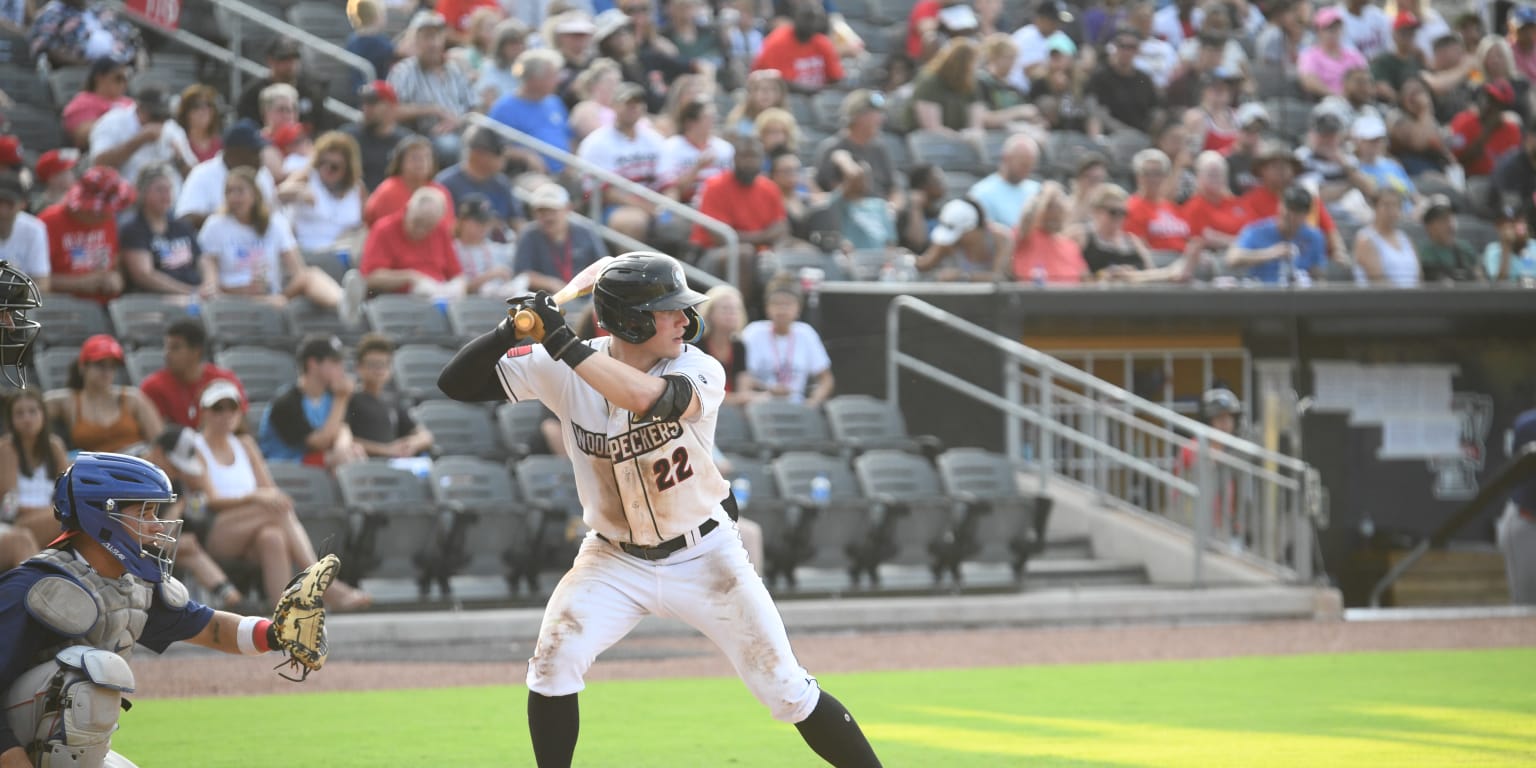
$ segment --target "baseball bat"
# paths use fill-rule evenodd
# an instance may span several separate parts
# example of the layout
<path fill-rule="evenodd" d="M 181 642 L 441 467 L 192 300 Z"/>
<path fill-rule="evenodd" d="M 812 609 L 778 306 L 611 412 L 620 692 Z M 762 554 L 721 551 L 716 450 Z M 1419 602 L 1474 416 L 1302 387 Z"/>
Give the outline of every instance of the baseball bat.
<path fill-rule="evenodd" d="M 597 260 L 577 274 L 561 289 L 550 297 L 558 307 L 573 300 L 591 294 L 599 274 L 615 257 L 607 256 Z M 540 322 L 537 314 L 527 308 L 519 308 L 514 315 L 514 325 L 519 334 L 526 334 L 533 330 Z"/>

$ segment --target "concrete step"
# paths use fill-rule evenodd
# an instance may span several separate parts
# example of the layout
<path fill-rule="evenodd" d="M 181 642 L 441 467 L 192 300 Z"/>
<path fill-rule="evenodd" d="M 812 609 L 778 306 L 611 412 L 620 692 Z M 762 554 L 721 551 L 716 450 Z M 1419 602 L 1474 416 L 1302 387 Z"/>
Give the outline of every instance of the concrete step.
<path fill-rule="evenodd" d="M 1034 560 L 1093 559 L 1093 550 L 1091 538 L 1086 535 L 1047 537 L 1046 544 L 1042 552 L 1035 555 Z"/>
<path fill-rule="evenodd" d="M 1064 558 L 1031 560 L 1026 567 L 1026 587 L 1098 587 L 1148 584 L 1149 580 L 1145 567 L 1138 562 L 1089 559 Z"/>

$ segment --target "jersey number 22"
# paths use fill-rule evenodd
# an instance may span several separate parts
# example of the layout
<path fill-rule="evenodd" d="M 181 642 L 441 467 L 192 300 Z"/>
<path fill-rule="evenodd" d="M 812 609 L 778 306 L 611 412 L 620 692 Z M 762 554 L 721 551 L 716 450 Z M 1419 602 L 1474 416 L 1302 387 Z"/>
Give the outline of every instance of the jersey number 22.
<path fill-rule="evenodd" d="M 656 477 L 657 486 L 658 490 L 665 491 L 686 480 L 693 476 L 693 470 L 689 465 L 688 453 L 686 447 L 679 447 L 671 455 L 670 460 L 664 457 L 657 460 L 653 463 L 653 471 Z"/>

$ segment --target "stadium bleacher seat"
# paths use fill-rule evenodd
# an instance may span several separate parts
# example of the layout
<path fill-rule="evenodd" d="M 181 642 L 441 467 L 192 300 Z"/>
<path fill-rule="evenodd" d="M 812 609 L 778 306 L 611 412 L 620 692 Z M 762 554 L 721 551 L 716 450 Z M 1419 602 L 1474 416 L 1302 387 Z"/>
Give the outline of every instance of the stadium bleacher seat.
<path fill-rule="evenodd" d="M 957 504 L 943 493 L 937 472 L 925 457 L 899 450 L 873 450 L 854 459 L 854 469 L 865 498 L 874 503 L 874 518 L 878 531 L 876 536 L 879 546 L 874 557 L 877 566 L 886 564 L 923 566 L 928 568 L 937 583 L 945 572 L 951 572 L 958 582 L 958 552 L 956 546 L 956 530 L 960 520 L 956 512 Z M 878 568 L 870 572 L 878 583 Z"/>
<path fill-rule="evenodd" d="M 234 372 L 242 383 L 248 400 L 271 401 L 278 392 L 295 383 L 298 373 L 297 365 L 292 354 L 263 347 L 247 346 L 227 347 L 216 353 L 213 358 L 217 364 Z"/>
<path fill-rule="evenodd" d="M 33 314 L 43 327 L 39 338 L 40 343 L 47 346 L 63 345 L 78 346 L 88 337 L 98 334 L 109 334 L 113 331 L 107 315 L 98 302 L 61 294 L 49 294 L 42 298 L 41 305 Z"/>
<path fill-rule="evenodd" d="M 955 448 L 944 452 L 935 460 L 944 492 L 965 506 L 965 512 L 959 534 L 961 561 L 1001 563 L 1009 565 L 1016 581 L 1022 580 L 1028 559 L 1044 547 L 1046 530 L 1053 503 L 1050 497 L 1029 496 L 1019 491 L 1018 468 L 1004 455 L 976 448 Z"/>
<path fill-rule="evenodd" d="M 831 436 L 838 443 L 857 453 L 872 450 L 891 449 L 924 454 L 931 457 L 942 450 L 942 443 L 934 436 L 911 436 L 908 432 L 903 414 L 895 404 L 866 395 L 840 395 L 827 400 L 823 408 Z"/>
<path fill-rule="evenodd" d="M 526 569 L 532 565 L 538 513 L 530 513 L 522 507 L 518 490 L 506 466 L 471 457 L 451 456 L 435 461 L 430 474 L 430 485 L 435 503 L 453 514 L 453 528 L 448 541 L 450 573 L 454 575 L 499 576 L 506 580 L 509 590 L 515 594 Z"/>
<path fill-rule="evenodd" d="M 544 410 L 542 403 L 535 401 L 510 402 L 499 405 L 496 410 L 496 419 L 501 442 L 511 460 L 518 460 L 532 453 L 535 445 L 542 443 L 543 439 L 540 431 Z"/>
<path fill-rule="evenodd" d="M 583 507 L 576 495 L 574 468 L 567 458 L 550 455 L 532 455 L 522 459 L 515 465 L 514 472 L 525 502 L 530 509 L 538 512 L 539 516 L 530 551 L 531 563 L 523 575 L 532 591 L 540 590 L 541 574 L 552 571 L 562 572 L 570 567 L 579 544 L 579 538 L 573 539 L 568 535 L 578 529 Z"/>
<path fill-rule="evenodd" d="M 968 173 L 978 177 L 991 172 L 991 168 L 974 144 L 947 134 L 919 130 L 909 133 L 906 138 L 912 161 L 931 163 L 942 167 L 948 176 L 958 172 Z"/>
<path fill-rule="evenodd" d="M 364 310 L 370 326 L 374 331 L 384 334 L 403 344 L 415 343 L 449 345 L 454 345 L 454 335 L 449 325 L 445 312 L 438 309 L 431 300 L 422 297 L 399 294 L 385 294 L 373 298 L 365 303 Z"/>
<path fill-rule="evenodd" d="M 437 380 L 444 368 L 453 356 L 453 352 L 441 347 L 425 344 L 406 344 L 396 349 L 392 362 L 395 388 L 410 400 L 415 402 L 446 399 L 446 397 L 438 387 Z"/>
<path fill-rule="evenodd" d="M 33 353 L 33 365 L 38 387 L 44 390 L 60 389 L 66 386 L 69 368 L 79 356 L 79 346 L 52 346 Z"/>
<path fill-rule="evenodd" d="M 481 405 L 444 400 L 428 400 L 411 409 L 412 418 L 434 436 L 433 452 L 438 455 L 452 455 L 471 456 L 494 461 L 503 461 L 507 454 L 498 442 L 490 408 Z"/>
<path fill-rule="evenodd" d="M 324 469 L 293 462 L 271 462 L 268 467 L 275 486 L 283 490 L 293 501 L 295 513 L 308 535 L 318 555 L 334 553 L 341 557 L 343 565 L 343 579 L 355 582 L 349 548 L 353 533 L 353 523 L 340 499 L 335 482 L 331 475 Z"/>
<path fill-rule="evenodd" d="M 269 303 L 245 297 L 231 296 L 220 296 L 203 303 L 201 310 L 211 349 L 237 345 L 253 345 L 273 348 L 287 352 L 297 348 L 297 339 L 281 330 L 289 326 L 282 310 Z"/>
<path fill-rule="evenodd" d="M 421 597 L 426 598 L 433 583 L 448 592 L 444 539 L 446 532 L 440 512 L 429 496 L 425 482 L 410 471 L 393 467 L 381 462 L 358 462 L 337 467 L 336 474 L 342 500 L 351 515 L 360 517 L 362 524 L 355 543 L 354 558 L 359 559 L 363 576 L 410 578 L 416 582 Z"/>
<path fill-rule="evenodd" d="M 164 349 L 157 346 L 146 346 L 126 351 L 125 364 L 128 379 L 136 386 L 140 384 L 146 376 L 164 367 Z"/>
<path fill-rule="evenodd" d="M 299 338 L 311 334 L 322 334 L 335 336 L 350 344 L 354 344 L 367 328 L 352 329 L 345 326 L 335 310 L 322 308 L 301 297 L 288 301 L 283 310 L 287 320 L 287 326 L 292 336 Z"/>
<path fill-rule="evenodd" d="M 780 578 L 790 579 L 795 565 L 795 553 L 802 549 L 801 510 L 790 504 L 779 494 L 777 483 L 768 463 L 760 459 L 747 456 L 731 455 L 726 457 L 729 469 L 725 477 L 733 483 L 733 490 L 738 480 L 746 481 L 748 492 L 744 501 L 738 493 L 738 500 L 741 516 L 759 525 L 762 531 L 764 555 L 767 562 L 760 564 L 763 575 L 770 587 L 775 586 Z"/>
<path fill-rule="evenodd" d="M 107 310 L 120 342 L 126 346 L 162 345 L 165 330 L 171 323 L 190 316 L 187 307 L 156 294 L 128 294 L 116 298 L 108 304 Z"/>
<path fill-rule="evenodd" d="M 480 296 L 468 296 L 451 302 L 448 307 L 448 319 L 451 332 L 461 340 L 467 340 L 481 335 L 494 328 L 506 314 L 508 308 L 506 302 L 500 299 Z"/>
<path fill-rule="evenodd" d="M 856 478 L 846 463 L 818 453 L 790 452 L 775 458 L 770 465 L 780 494 L 793 505 L 799 515 L 797 548 L 790 557 L 796 567 L 807 566 L 845 570 L 856 585 L 862 574 L 869 573 L 873 579 L 876 550 L 872 547 L 875 527 L 871 518 L 872 505 L 862 497 Z M 826 504 L 817 503 L 812 497 L 812 487 L 818 478 L 826 478 L 830 491 Z M 789 575 L 791 587 L 795 585 L 796 579 L 792 570 Z"/>
<path fill-rule="evenodd" d="M 760 400 L 749 403 L 745 408 L 746 418 L 753 441 L 760 446 L 760 451 L 771 454 L 793 451 L 806 451 L 835 454 L 840 448 L 832 438 L 824 417 L 816 407 L 780 400 Z"/>

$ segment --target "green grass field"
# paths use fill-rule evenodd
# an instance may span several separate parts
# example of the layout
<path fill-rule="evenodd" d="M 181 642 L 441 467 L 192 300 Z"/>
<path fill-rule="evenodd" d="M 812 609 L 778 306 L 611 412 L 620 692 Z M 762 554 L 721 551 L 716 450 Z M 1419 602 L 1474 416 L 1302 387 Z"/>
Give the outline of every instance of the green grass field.
<path fill-rule="evenodd" d="M 1487 651 L 1348 654 L 1167 662 L 856 674 L 825 677 L 821 681 L 855 712 L 887 766 L 1347 766 L 1536 766 L 1536 648 Z M 125 717 L 113 746 L 143 768 L 280 765 L 334 768 L 431 765 L 474 766 L 531 766 L 522 687 L 496 687 L 141 701 Z M 783 768 L 820 765 L 790 726 L 774 722 L 734 678 L 599 682 L 582 694 L 582 733 L 576 764 L 617 768 L 713 766 Z"/>

